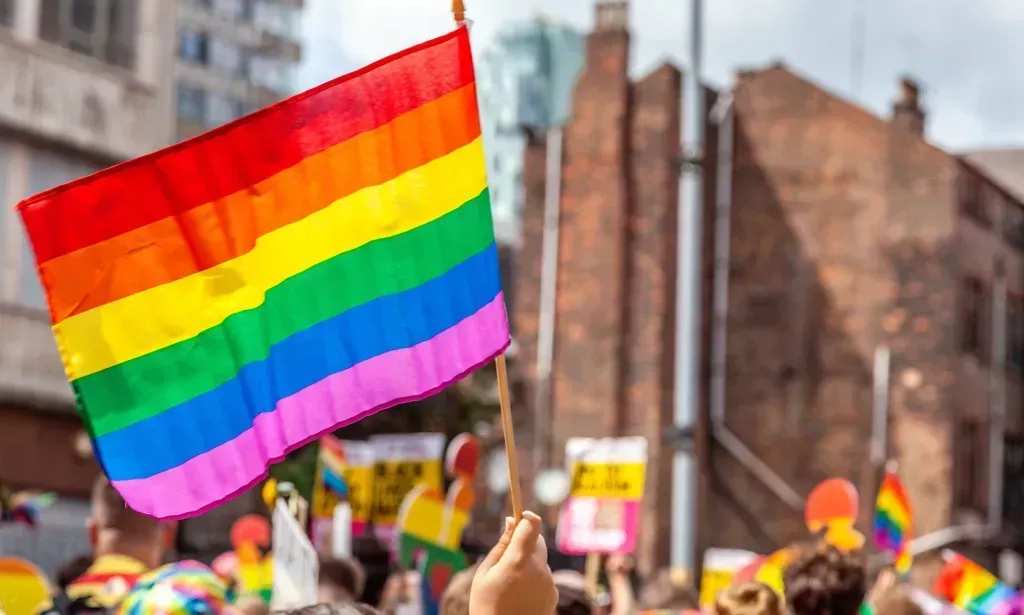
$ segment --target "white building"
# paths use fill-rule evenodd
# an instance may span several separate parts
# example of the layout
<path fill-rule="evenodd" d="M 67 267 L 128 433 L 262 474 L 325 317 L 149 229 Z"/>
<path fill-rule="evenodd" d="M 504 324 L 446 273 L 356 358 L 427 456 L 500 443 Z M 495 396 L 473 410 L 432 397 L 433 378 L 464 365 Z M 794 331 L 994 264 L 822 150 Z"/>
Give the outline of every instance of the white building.
<path fill-rule="evenodd" d="M 183 139 L 196 135 L 278 101 L 294 93 L 296 67 L 301 58 L 300 23 L 303 0 L 180 0 L 178 62 L 176 67 L 178 138 Z"/>
<path fill-rule="evenodd" d="M 97 468 L 82 445 L 82 429 L 53 338 L 43 293 L 37 280 L 30 248 L 12 207 L 23 198 L 169 144 L 173 138 L 173 82 L 176 0 L 0 0 L 0 480 L 19 488 L 45 489 L 69 494 L 68 505 L 81 512 L 72 499 L 87 492 Z M 71 540 L 85 540 L 84 529 L 75 526 Z M 54 517 L 66 517 L 70 509 L 53 510 Z M 62 535 L 56 527 L 47 536 Z"/>
<path fill-rule="evenodd" d="M 570 28 L 553 23 L 544 17 L 531 21 L 512 25 L 500 34 L 493 47 L 480 55 L 477 64 L 477 82 L 484 138 L 488 157 L 488 170 L 493 213 L 498 241 L 508 244 L 518 243 L 519 221 L 523 198 L 523 160 L 528 130 L 542 131 L 564 122 L 571 113 L 571 98 L 574 85 L 584 61 L 584 35 Z"/>

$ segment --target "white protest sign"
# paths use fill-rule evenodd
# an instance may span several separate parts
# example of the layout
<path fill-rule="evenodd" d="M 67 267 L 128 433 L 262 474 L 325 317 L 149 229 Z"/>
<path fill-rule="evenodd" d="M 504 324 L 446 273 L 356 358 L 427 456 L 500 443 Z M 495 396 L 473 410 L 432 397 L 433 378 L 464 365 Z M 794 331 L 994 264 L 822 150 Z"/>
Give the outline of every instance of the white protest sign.
<path fill-rule="evenodd" d="M 352 557 L 352 510 L 348 502 L 342 502 L 337 505 L 334 510 L 332 533 L 332 553 L 335 559 L 342 559 Z"/>
<path fill-rule="evenodd" d="M 287 506 L 282 499 L 278 499 L 272 517 L 273 579 L 272 608 L 275 610 L 294 609 L 318 604 L 318 558 L 315 550 L 299 523 L 289 512 Z"/>

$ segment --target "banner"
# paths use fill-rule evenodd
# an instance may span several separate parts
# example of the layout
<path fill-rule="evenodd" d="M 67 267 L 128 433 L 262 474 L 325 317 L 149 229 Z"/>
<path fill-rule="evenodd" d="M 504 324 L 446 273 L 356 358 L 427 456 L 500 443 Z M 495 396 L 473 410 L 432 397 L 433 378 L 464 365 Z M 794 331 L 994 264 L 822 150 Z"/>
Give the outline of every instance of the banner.
<path fill-rule="evenodd" d="M 318 580 L 318 558 L 316 552 L 302 528 L 288 510 L 283 500 L 278 500 L 273 513 L 272 525 L 273 535 L 273 584 L 271 608 L 275 610 L 295 609 L 317 604 Z"/>
<path fill-rule="evenodd" d="M 643 495 L 647 461 L 647 441 L 641 437 L 601 439 L 572 438 L 566 444 L 566 459 L 571 479 L 570 496 L 564 504 L 559 518 L 557 543 L 559 550 L 567 554 L 583 555 L 591 553 L 630 553 L 635 550 L 640 511 L 640 503 Z"/>
<path fill-rule="evenodd" d="M 352 537 L 363 536 L 369 523 L 372 504 L 373 488 L 374 447 L 368 442 L 338 440 L 333 436 L 325 436 L 321 440 L 321 447 L 327 438 L 332 438 L 331 444 L 343 450 L 344 460 L 342 475 L 347 491 L 347 498 L 352 510 Z M 326 474 L 323 459 L 318 464 L 312 498 L 311 539 L 318 551 L 328 552 L 331 548 L 327 541 L 333 522 L 335 508 L 342 500 L 336 489 L 332 489 L 325 478 Z"/>
<path fill-rule="evenodd" d="M 438 491 L 443 489 L 442 461 L 445 447 L 445 435 L 433 433 L 373 436 L 370 440 L 374 457 L 372 480 L 372 503 L 369 517 L 377 537 L 389 541 L 394 537 L 399 509 L 406 495 L 416 486 L 422 484 Z M 353 509 L 354 519 L 357 512 Z"/>
<path fill-rule="evenodd" d="M 705 550 L 700 588 L 699 605 L 702 611 L 712 610 L 717 596 L 721 591 L 729 587 L 738 573 L 757 561 L 762 556 L 750 551 L 735 549 L 710 548 Z"/>

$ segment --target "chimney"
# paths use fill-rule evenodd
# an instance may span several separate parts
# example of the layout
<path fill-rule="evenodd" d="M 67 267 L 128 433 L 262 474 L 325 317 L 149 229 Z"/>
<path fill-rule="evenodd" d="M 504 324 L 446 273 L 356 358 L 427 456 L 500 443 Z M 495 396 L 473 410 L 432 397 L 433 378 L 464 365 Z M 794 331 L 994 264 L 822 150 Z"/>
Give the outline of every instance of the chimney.
<path fill-rule="evenodd" d="M 628 28 L 628 1 L 600 1 L 595 8 L 595 26 L 587 40 L 587 71 L 594 69 L 604 72 L 621 74 L 624 81 L 628 70 L 629 33 Z"/>
<path fill-rule="evenodd" d="M 900 82 L 900 95 L 893 107 L 892 124 L 916 136 L 924 138 L 924 131 L 925 112 L 920 105 L 920 85 L 910 77 L 903 77 Z"/>

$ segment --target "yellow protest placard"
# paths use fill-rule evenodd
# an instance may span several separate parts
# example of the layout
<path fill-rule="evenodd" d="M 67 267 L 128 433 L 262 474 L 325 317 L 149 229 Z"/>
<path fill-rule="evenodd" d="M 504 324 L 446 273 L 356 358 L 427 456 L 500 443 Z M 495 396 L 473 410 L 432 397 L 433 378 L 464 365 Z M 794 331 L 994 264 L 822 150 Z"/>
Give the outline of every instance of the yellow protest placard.
<path fill-rule="evenodd" d="M 572 480 L 571 497 L 588 497 L 627 500 L 638 500 L 642 498 L 644 487 L 646 465 L 642 463 L 594 463 L 583 461 L 573 463 L 571 471 Z"/>
<path fill-rule="evenodd" d="M 440 459 L 383 460 L 375 464 L 373 470 L 373 498 L 370 518 L 376 526 L 392 526 L 396 521 L 399 507 L 407 494 L 417 485 L 424 484 L 440 491 L 443 487 L 442 467 Z"/>

